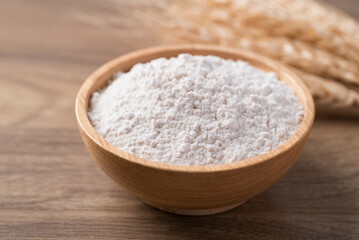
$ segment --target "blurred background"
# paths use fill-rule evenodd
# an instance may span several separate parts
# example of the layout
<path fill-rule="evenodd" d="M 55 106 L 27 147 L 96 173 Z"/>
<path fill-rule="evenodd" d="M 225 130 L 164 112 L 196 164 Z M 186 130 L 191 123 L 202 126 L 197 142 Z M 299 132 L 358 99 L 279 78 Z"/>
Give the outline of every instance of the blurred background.
<path fill-rule="evenodd" d="M 0 0 L 0 7 L 0 200 L 0 239 L 111 239 L 115 238 L 138 239 L 231 239 L 236 238 L 261 239 L 359 239 L 359 27 L 359 0 L 328 1 L 302 0 L 199 0 L 195 1 L 145 0 Z M 287 176 L 269 190 L 235 210 L 215 216 L 192 218 L 172 215 L 152 209 L 131 196 L 104 175 L 86 152 L 77 129 L 74 113 L 74 97 L 84 79 L 99 66 L 113 58 L 133 50 L 155 45 L 179 43 L 205 43 L 247 49 L 280 61 L 301 76 L 313 95 L 317 109 L 317 117 L 311 136 L 302 156 Z"/>

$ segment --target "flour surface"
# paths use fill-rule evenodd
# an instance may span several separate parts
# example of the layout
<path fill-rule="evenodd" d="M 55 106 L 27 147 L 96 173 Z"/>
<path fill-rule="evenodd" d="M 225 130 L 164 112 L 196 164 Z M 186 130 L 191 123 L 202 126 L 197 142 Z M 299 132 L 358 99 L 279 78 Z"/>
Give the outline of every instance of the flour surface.
<path fill-rule="evenodd" d="M 293 135 L 302 121 L 303 109 L 294 91 L 278 79 L 275 73 L 267 73 L 242 61 L 227 60 L 214 56 L 194 56 L 187 54 L 182 54 L 177 57 L 156 59 L 144 64 L 137 64 L 127 73 L 119 73 L 115 75 L 113 81 L 107 86 L 92 95 L 88 115 L 94 127 L 99 134 L 110 143 L 122 150 L 146 159 L 177 165 L 205 165 L 229 163 L 257 156 L 277 147 Z"/>

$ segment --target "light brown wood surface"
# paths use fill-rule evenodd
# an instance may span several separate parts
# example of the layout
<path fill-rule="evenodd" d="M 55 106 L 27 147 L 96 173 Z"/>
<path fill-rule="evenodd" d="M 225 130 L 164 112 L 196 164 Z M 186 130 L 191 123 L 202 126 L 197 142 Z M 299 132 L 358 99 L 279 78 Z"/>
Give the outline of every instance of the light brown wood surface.
<path fill-rule="evenodd" d="M 207 217 L 185 217 L 168 214 L 154 209 L 144 204 L 126 192 L 104 175 L 87 153 L 77 129 L 74 111 L 75 96 L 83 80 L 99 66 L 110 59 L 130 51 L 156 44 L 150 38 L 127 41 L 102 28 L 100 22 L 97 28 L 85 24 L 76 18 L 77 10 L 90 1 L 2 0 L 0 4 L 0 104 L 1 108 L 0 131 L 0 239 L 239 239 L 359 239 L 359 124 L 357 119 L 317 118 L 303 154 L 288 174 L 272 188 L 252 199 L 242 206 L 226 213 Z M 352 13 L 357 13 L 359 2 L 346 0 L 339 2 Z"/>
<path fill-rule="evenodd" d="M 226 211 L 242 204 L 270 187 L 285 175 L 300 155 L 307 141 L 314 117 L 314 103 L 310 91 L 297 75 L 280 64 L 255 53 L 235 49 L 204 45 L 175 45 L 173 46 L 162 46 L 143 49 L 126 54 L 112 60 L 103 65 L 88 77 L 81 87 L 76 98 L 76 115 L 81 135 L 88 150 L 101 168 L 107 175 L 134 195 L 150 205 L 166 211 L 186 215 L 208 215 Z M 295 91 L 303 107 L 303 120 L 296 133 L 279 147 L 259 156 L 234 163 L 217 165 L 201 166 L 180 166 L 151 161 L 129 154 L 111 145 L 95 131 L 87 115 L 91 94 L 103 86 L 119 71 L 126 72 L 134 65 L 138 63 L 144 63 L 154 59 L 164 57 L 168 58 L 177 56 L 182 53 L 188 53 L 194 55 L 213 55 L 228 59 L 236 60 L 240 59 L 266 71 L 275 72 L 279 78 Z"/>

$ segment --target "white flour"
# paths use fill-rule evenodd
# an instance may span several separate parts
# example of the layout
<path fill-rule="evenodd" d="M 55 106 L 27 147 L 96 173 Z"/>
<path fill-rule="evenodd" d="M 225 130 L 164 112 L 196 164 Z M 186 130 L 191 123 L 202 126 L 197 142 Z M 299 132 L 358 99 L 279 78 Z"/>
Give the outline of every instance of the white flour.
<path fill-rule="evenodd" d="M 88 115 L 97 132 L 111 144 L 127 152 L 150 160 L 179 165 L 204 165 L 229 163 L 260 155 L 277 147 L 294 134 L 301 122 L 303 114 L 302 107 L 294 91 L 278 79 L 274 73 L 267 73 L 252 66 L 245 62 L 228 60 L 213 56 L 194 56 L 187 54 L 182 54 L 177 57 L 168 59 L 162 58 L 154 60 L 145 64 L 137 64 L 127 73 L 118 73 L 107 87 L 93 94 Z"/>

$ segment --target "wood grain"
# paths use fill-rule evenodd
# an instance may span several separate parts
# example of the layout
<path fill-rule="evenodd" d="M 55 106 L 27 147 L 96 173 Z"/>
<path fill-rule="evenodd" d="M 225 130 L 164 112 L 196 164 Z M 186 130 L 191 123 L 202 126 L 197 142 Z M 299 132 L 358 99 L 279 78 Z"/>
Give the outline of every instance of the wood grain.
<path fill-rule="evenodd" d="M 78 132 L 73 111 L 75 95 L 84 79 L 101 64 L 124 53 L 155 44 L 147 39 L 122 39 L 100 27 L 94 28 L 74 18 L 74 11 L 88 1 L 4 0 L 0 4 L 1 9 L 0 20 L 0 101 L 0 239 L 237 239 L 359 239 L 359 233 L 359 124 L 357 119 L 333 119 L 317 118 L 303 154 L 288 174 L 272 188 L 233 211 L 208 217 L 184 217 L 168 214 L 151 208 L 134 198 L 105 176 L 89 156 Z M 346 4 L 353 13 L 358 9 L 359 2 L 346 0 Z"/>

